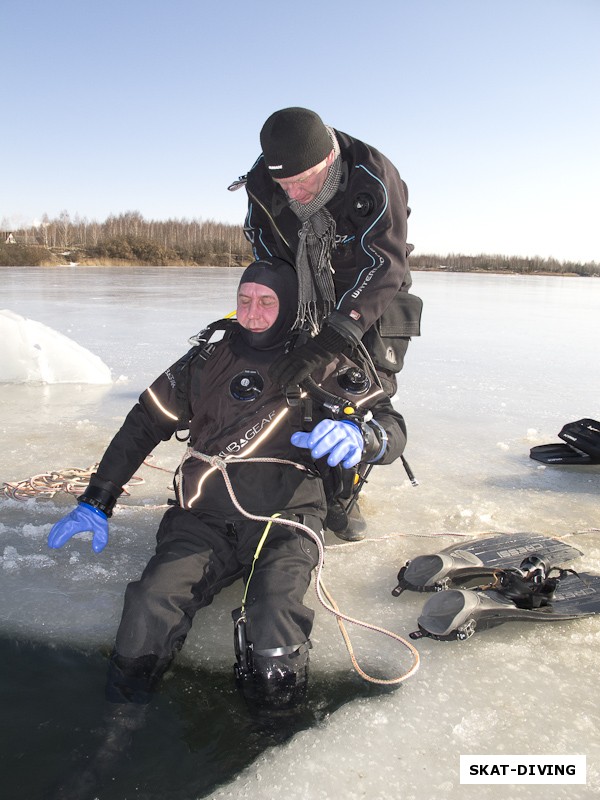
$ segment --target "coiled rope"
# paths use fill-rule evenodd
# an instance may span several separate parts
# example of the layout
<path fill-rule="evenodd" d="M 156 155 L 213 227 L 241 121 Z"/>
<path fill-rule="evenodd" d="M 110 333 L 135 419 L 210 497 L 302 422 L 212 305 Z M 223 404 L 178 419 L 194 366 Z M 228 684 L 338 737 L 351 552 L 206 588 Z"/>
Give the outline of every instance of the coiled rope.
<path fill-rule="evenodd" d="M 19 481 L 3 483 L 3 492 L 6 497 L 14 500 L 23 501 L 35 497 L 50 499 L 60 492 L 77 496 L 81 495 L 88 485 L 92 475 L 97 469 L 97 463 L 87 468 L 68 468 L 37 474 L 29 478 Z M 128 487 L 137 486 L 145 482 L 141 476 L 135 475 L 128 481 L 122 492 L 125 496 L 129 496 Z M 143 462 L 145 466 L 172 474 L 171 471 L 150 463 L 151 455 Z"/>
<path fill-rule="evenodd" d="M 416 648 L 400 635 L 381 627 L 351 617 L 341 612 L 324 585 L 321 576 L 324 559 L 324 546 L 319 536 L 307 526 L 295 520 L 278 517 L 277 524 L 288 526 L 302 531 L 314 541 L 318 549 L 319 557 L 315 573 L 315 588 L 317 599 L 324 608 L 336 617 L 353 665 L 358 674 L 365 680 L 371 683 L 383 685 L 396 685 L 406 680 L 417 672 L 420 664 L 420 657 Z M 402 644 L 413 655 L 413 663 L 410 669 L 396 678 L 384 679 L 373 677 L 364 672 L 357 662 L 344 621 L 381 634 Z M 253 514 L 242 507 L 236 496 L 227 471 L 228 463 L 242 463 L 241 458 L 210 456 L 188 447 L 182 461 L 190 456 L 207 463 L 220 471 L 232 502 L 239 512 L 249 519 L 260 522 L 273 523 L 273 518 Z M 243 463 L 276 463 L 289 465 L 300 468 L 295 462 L 273 458 L 257 458 L 243 458 Z"/>

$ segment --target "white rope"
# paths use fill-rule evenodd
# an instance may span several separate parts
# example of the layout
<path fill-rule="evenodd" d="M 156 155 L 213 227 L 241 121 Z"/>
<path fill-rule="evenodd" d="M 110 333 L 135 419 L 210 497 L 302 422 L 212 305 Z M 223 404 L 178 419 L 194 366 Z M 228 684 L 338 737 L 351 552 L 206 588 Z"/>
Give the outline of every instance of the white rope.
<path fill-rule="evenodd" d="M 355 669 L 367 681 L 383 685 L 392 685 L 401 683 L 413 675 L 419 669 L 420 657 L 418 651 L 412 644 L 397 634 L 386 629 L 354 618 L 340 612 L 324 586 L 321 577 L 324 559 L 324 547 L 320 537 L 309 527 L 295 520 L 278 517 L 276 523 L 300 530 L 310 537 L 315 543 L 318 549 L 319 557 L 315 573 L 315 589 L 318 600 L 325 609 L 336 617 Z M 401 643 L 413 655 L 413 666 L 401 676 L 391 679 L 380 679 L 367 675 L 359 666 L 354 656 L 348 635 L 343 626 L 342 620 L 366 629 L 380 633 Z M 242 507 L 237 498 L 227 472 L 228 463 L 241 463 L 240 459 L 233 457 L 210 456 L 188 447 L 187 454 L 205 462 L 218 469 L 221 473 L 233 504 L 246 518 L 265 523 L 274 522 L 271 517 L 252 514 Z M 301 466 L 292 462 L 278 459 L 262 458 L 247 458 L 243 463 L 262 462 L 291 464 L 296 467 Z"/>

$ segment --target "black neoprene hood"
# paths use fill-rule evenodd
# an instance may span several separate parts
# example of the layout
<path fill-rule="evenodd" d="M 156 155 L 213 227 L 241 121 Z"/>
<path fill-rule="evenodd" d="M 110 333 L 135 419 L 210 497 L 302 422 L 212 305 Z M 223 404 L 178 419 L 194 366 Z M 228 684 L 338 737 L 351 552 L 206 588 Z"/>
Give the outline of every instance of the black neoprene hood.
<path fill-rule="evenodd" d="M 297 316 L 298 294 L 296 273 L 293 267 L 287 262 L 277 258 L 267 260 L 256 261 L 247 268 L 242 275 L 238 288 L 245 283 L 254 283 L 268 287 L 275 292 L 279 301 L 279 311 L 277 319 L 269 329 L 258 334 L 242 328 L 241 333 L 244 340 L 253 348 L 263 350 L 274 348 L 281 345 L 285 342 Z"/>

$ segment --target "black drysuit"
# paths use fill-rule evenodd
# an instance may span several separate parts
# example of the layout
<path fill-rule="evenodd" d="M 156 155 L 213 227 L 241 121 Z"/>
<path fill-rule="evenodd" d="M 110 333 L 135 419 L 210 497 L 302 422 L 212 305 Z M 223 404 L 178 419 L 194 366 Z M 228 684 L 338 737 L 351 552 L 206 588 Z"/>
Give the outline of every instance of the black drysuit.
<path fill-rule="evenodd" d="M 141 688 L 148 688 L 165 670 L 175 652 L 182 646 L 197 610 L 209 604 L 218 591 L 239 577 L 250 578 L 245 606 L 247 634 L 257 656 L 272 657 L 293 654 L 308 643 L 314 614 L 302 602 L 319 555 L 316 543 L 306 534 L 274 522 L 253 567 L 253 558 L 266 524 L 246 518 L 235 502 L 251 514 L 269 517 L 276 514 L 302 521 L 320 537 L 326 506 L 323 483 L 309 451 L 290 444 L 291 433 L 302 429 L 302 406 L 288 405 L 280 389 L 269 380 L 267 367 L 284 347 L 263 351 L 250 348 L 234 323 L 233 332 L 218 343 L 209 359 L 182 360 L 165 371 L 143 394 L 106 450 L 89 487 L 109 481 L 121 488 L 159 442 L 174 436 L 182 411 L 189 420 L 190 448 L 197 453 L 236 458 L 226 466 L 236 501 L 231 498 L 219 469 L 187 452 L 175 478 L 177 503 L 164 514 L 157 536 L 156 551 L 139 580 L 128 585 L 115 647 L 116 673 L 112 679 L 126 699 L 132 699 L 131 676 L 143 677 Z M 405 446 L 405 424 L 382 391 L 372 387 L 374 417 L 387 434 L 387 446 L 379 463 L 389 463 L 399 456 Z M 324 374 L 331 383 L 343 358 L 328 366 Z M 250 462 L 252 458 L 277 459 L 273 462 Z M 316 412 L 312 427 L 324 414 Z"/>
<path fill-rule="evenodd" d="M 421 300 L 409 292 L 412 282 L 407 260 L 413 245 L 407 244 L 408 190 L 393 164 L 374 148 L 339 131 L 334 131 L 340 147 L 343 170 L 339 190 L 325 206 L 336 222 L 336 245 L 330 256 L 337 302 L 336 308 L 327 321 L 354 342 L 363 340 L 377 367 L 391 373 L 401 371 L 409 338 L 420 334 Z M 301 224 L 289 205 L 287 194 L 272 180 L 262 155 L 245 177 L 249 205 L 244 229 L 257 259 L 276 256 L 294 263 Z"/>

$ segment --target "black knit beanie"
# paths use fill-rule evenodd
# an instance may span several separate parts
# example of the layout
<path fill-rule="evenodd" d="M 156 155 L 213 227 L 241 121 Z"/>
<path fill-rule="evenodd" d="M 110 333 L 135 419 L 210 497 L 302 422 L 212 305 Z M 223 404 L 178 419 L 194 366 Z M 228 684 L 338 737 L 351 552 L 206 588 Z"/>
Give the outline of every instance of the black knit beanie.
<path fill-rule="evenodd" d="M 261 145 L 269 175 L 276 179 L 285 179 L 299 174 L 315 166 L 325 159 L 333 148 L 332 140 L 321 118 L 314 112 L 304 108 L 292 107 L 274 112 L 264 124 L 260 134 Z"/>

